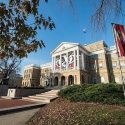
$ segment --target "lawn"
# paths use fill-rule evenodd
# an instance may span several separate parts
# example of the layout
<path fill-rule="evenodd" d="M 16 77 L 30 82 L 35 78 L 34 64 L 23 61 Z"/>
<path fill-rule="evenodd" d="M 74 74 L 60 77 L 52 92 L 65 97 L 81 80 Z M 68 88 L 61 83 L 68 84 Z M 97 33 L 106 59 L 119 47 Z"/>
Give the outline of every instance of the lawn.
<path fill-rule="evenodd" d="M 116 105 L 110 105 L 98 103 L 82 102 L 72 102 L 66 99 L 62 98 L 58 98 L 49 104 L 41 108 L 39 112 L 38 112 L 28 121 L 26 125 L 125 125 L 125 107 Z"/>

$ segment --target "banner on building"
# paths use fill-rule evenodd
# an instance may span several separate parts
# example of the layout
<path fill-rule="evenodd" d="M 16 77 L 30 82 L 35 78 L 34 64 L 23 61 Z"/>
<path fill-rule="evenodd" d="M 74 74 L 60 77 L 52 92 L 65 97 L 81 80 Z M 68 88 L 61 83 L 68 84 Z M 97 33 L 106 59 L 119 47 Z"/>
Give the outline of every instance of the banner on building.
<path fill-rule="evenodd" d="M 74 67 L 74 52 L 72 51 L 68 53 L 68 67 L 69 69 L 73 69 Z"/>
<path fill-rule="evenodd" d="M 60 70 L 60 55 L 58 56 L 56 56 L 55 61 L 55 70 Z"/>
<path fill-rule="evenodd" d="M 67 60 L 67 55 L 66 54 L 62 54 L 61 64 L 61 68 L 64 70 L 66 70 Z"/>
<path fill-rule="evenodd" d="M 117 24 L 113 24 L 114 37 L 115 37 L 116 44 L 118 49 L 117 49 L 119 53 L 119 56 L 125 56 L 125 33 L 124 26 L 122 25 Z"/>

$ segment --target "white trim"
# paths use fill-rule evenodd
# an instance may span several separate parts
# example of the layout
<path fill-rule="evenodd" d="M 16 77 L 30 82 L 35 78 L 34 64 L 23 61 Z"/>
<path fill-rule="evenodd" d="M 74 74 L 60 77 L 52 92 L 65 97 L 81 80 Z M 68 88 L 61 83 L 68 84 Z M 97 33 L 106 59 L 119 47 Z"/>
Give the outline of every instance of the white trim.
<path fill-rule="evenodd" d="M 24 67 L 24 70 L 31 69 L 31 68 L 40 69 L 40 67 L 34 64 L 30 64 L 32 65 L 28 65 Z"/>
<path fill-rule="evenodd" d="M 69 48 L 67 48 L 63 50 L 61 50 L 57 52 L 53 53 L 53 55 L 56 54 L 60 53 L 64 53 L 69 50 L 75 47 L 77 47 L 77 45 L 73 46 Z"/>
<path fill-rule="evenodd" d="M 79 45 L 79 43 L 67 42 L 63 42 L 57 46 L 50 54 L 52 54 L 59 48 L 64 44 L 67 44 L 74 45 L 76 45 L 74 46 Z"/>
<path fill-rule="evenodd" d="M 42 69 L 47 68 L 52 68 L 52 63 L 50 62 L 48 63 L 43 64 L 39 67 Z"/>
<path fill-rule="evenodd" d="M 79 60 L 80 62 L 79 57 L 79 48 L 77 51 L 77 69 L 80 69 L 80 67 Z"/>
<path fill-rule="evenodd" d="M 71 51 L 77 50 L 78 48 L 78 46 L 75 46 L 70 48 L 63 50 L 65 51 L 62 51 L 52 54 L 52 57 L 58 56 L 58 55 L 70 52 Z"/>
<path fill-rule="evenodd" d="M 91 54 L 90 53 L 88 50 L 81 46 L 79 46 L 79 50 L 86 54 L 87 55 Z M 85 50 L 84 51 L 84 49 L 85 49 Z"/>
<path fill-rule="evenodd" d="M 84 43 L 84 46 L 87 46 L 99 43 L 103 43 L 107 45 L 104 41 L 105 40 L 100 40 L 86 45 Z"/>

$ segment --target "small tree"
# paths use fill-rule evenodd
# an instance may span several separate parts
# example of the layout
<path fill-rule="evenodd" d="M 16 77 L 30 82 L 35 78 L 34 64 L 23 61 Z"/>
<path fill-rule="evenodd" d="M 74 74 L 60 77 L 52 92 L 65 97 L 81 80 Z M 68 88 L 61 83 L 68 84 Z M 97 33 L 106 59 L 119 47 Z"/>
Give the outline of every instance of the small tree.
<path fill-rule="evenodd" d="M 19 70 L 19 66 L 21 62 L 21 59 L 16 56 L 15 56 L 11 58 L 9 58 L 7 57 L 1 60 L 0 61 L 0 72 L 2 77 L 1 78 L 1 84 L 8 85 L 8 80 L 9 82 L 10 76 L 11 74 L 18 71 Z"/>

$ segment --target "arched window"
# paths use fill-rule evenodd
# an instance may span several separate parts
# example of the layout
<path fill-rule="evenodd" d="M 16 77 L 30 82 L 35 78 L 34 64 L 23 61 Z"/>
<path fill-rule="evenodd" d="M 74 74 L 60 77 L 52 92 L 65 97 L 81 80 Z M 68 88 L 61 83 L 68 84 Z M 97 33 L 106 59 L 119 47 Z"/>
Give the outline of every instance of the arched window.
<path fill-rule="evenodd" d="M 62 86 L 65 85 L 65 76 L 62 76 L 61 79 L 61 84 Z"/>
<path fill-rule="evenodd" d="M 70 85 L 74 84 L 74 76 L 70 75 L 69 74 L 68 81 L 68 85 Z"/>
<path fill-rule="evenodd" d="M 81 75 L 81 84 L 84 84 L 85 82 L 85 80 L 84 75 Z"/>
<path fill-rule="evenodd" d="M 54 85 L 57 86 L 58 86 L 58 77 L 55 77 L 54 81 Z"/>

